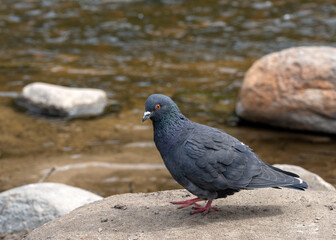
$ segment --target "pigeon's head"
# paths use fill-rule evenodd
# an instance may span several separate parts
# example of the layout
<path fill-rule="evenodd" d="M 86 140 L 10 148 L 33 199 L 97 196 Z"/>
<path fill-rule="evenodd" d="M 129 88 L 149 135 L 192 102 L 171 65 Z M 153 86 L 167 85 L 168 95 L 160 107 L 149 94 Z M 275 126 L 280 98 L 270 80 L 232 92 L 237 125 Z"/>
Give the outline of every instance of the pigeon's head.
<path fill-rule="evenodd" d="M 145 104 L 145 112 L 142 120 L 143 122 L 149 118 L 154 122 L 160 121 L 160 120 L 165 118 L 170 117 L 177 115 L 177 117 L 180 113 L 179 109 L 172 99 L 167 96 L 160 94 L 151 94 L 153 95 L 149 96 Z"/>

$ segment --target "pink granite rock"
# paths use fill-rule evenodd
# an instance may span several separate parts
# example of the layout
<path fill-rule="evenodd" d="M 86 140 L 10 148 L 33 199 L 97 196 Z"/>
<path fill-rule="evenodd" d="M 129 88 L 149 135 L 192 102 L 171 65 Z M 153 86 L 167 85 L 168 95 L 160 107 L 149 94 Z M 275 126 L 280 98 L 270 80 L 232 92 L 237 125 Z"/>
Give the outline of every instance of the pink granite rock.
<path fill-rule="evenodd" d="M 284 50 L 267 55 L 255 62 L 247 72 L 241 89 L 236 109 L 237 114 L 248 121 L 264 123 L 270 125 L 294 129 L 336 134 L 336 48 L 328 47 L 298 47 Z"/>

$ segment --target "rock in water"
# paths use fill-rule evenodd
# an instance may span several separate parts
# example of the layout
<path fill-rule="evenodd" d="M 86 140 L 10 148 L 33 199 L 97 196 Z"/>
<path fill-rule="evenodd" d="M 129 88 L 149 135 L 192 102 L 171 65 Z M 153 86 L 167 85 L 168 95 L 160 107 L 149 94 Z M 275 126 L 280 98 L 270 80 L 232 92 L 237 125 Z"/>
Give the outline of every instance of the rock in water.
<path fill-rule="evenodd" d="M 267 55 L 255 62 L 246 74 L 240 91 L 239 100 L 236 107 L 236 112 L 240 117 L 249 121 L 262 123 L 270 125 L 293 129 L 304 130 L 336 134 L 336 48 L 328 47 L 298 47 L 288 49 Z"/>
<path fill-rule="evenodd" d="M 99 115 L 103 112 L 107 102 L 107 96 L 104 90 L 87 88 L 72 88 L 50 84 L 37 82 L 28 85 L 23 88 L 22 93 L 17 102 L 22 106 L 33 112 L 46 115 L 64 117 L 73 118 Z"/>
<path fill-rule="evenodd" d="M 308 188 L 307 183 L 300 179 L 298 175 L 285 171 L 262 162 L 250 148 L 235 138 L 218 129 L 195 123 L 186 118 L 180 111 L 178 107 L 169 97 L 158 94 L 153 94 L 146 100 L 143 122 L 149 118 L 152 120 L 154 131 L 154 139 L 156 146 L 162 157 L 166 166 L 176 181 L 190 192 L 197 196 L 197 198 L 185 201 L 171 202 L 174 204 L 181 204 L 180 208 L 195 204 L 194 209 L 191 213 L 202 212 L 206 215 L 210 209 L 218 210 L 211 206 L 212 201 L 217 198 L 224 198 L 237 192 L 243 189 L 252 189 L 270 187 L 278 188 L 283 187 L 300 190 Z M 205 207 L 198 206 L 197 201 L 208 200 Z"/>
<path fill-rule="evenodd" d="M 54 183 L 40 183 L 36 184 L 31 184 L 16 188 L 0 193 L 0 232 L 10 233 L 38 227 L 49 221 L 68 213 L 76 208 L 88 203 L 102 199 L 100 196 L 84 190 L 62 184 Z"/>

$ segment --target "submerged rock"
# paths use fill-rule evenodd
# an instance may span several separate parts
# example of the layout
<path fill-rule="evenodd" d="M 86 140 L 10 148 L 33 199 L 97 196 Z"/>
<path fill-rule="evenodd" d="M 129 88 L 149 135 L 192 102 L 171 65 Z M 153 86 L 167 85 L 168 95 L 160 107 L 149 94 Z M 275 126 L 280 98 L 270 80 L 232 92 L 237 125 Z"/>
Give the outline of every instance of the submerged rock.
<path fill-rule="evenodd" d="M 336 134 L 336 48 L 328 47 L 299 47 L 288 49 L 267 55 L 255 62 L 247 72 L 240 93 L 239 100 L 236 107 L 237 114 L 244 119 L 254 122 L 264 123 L 270 125 L 294 129 Z"/>
<path fill-rule="evenodd" d="M 73 88 L 44 83 L 37 82 L 28 85 L 23 88 L 21 95 L 18 99 L 17 103 L 22 106 L 33 112 L 46 115 L 73 118 L 100 115 L 104 110 L 107 104 L 107 96 L 104 90 L 87 88 Z"/>
<path fill-rule="evenodd" d="M 49 221 L 68 213 L 73 210 L 85 204 L 102 199 L 103 198 L 88 191 L 58 183 L 39 183 L 37 184 L 31 184 L 16 188 L 0 193 L 0 232 L 7 233 L 22 231 L 26 229 L 34 229 Z"/>

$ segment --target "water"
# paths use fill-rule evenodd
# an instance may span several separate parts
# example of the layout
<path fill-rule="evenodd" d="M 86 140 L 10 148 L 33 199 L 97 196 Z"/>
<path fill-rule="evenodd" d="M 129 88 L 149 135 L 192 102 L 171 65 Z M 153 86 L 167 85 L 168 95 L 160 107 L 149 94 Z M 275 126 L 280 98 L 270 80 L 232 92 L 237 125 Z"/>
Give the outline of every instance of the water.
<path fill-rule="evenodd" d="M 238 92 L 245 72 L 256 59 L 268 53 L 295 46 L 318 45 L 336 46 L 336 1 L 246 1 L 242 0 L 200 1 L 183 0 L 141 1 L 94 0 L 80 1 L 32 0 L 24 1 L 10 0 L 0 3 L 0 106 L 0 155 L 0 191 L 26 183 L 37 181 L 41 178 L 41 171 L 52 167 L 93 161 L 115 163 L 144 163 L 162 164 L 160 157 L 150 142 L 152 138 L 150 123 L 142 125 L 140 121 L 144 108 L 144 101 L 151 93 L 162 93 L 172 96 L 185 114 L 196 121 L 221 128 L 250 145 L 265 161 L 298 164 L 321 175 L 336 186 L 336 161 L 335 138 L 328 136 L 317 136 L 244 126 L 238 126 L 234 110 Z M 75 87 L 91 87 L 103 89 L 108 93 L 111 104 L 103 118 L 67 121 L 40 118 L 17 109 L 11 99 L 27 84 L 36 81 L 40 81 Z M 129 191 L 153 191 L 176 187 L 166 170 L 126 171 L 113 171 L 91 166 L 84 170 L 69 170 L 69 174 L 53 173 L 48 180 L 61 181 L 105 195 Z M 128 182 L 103 182 L 110 178 L 132 179 Z"/>

